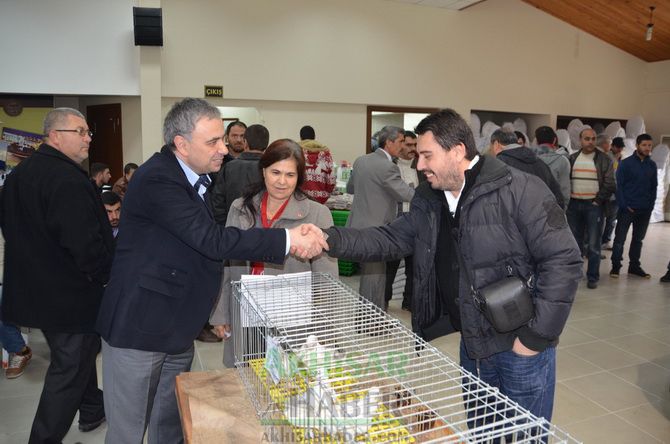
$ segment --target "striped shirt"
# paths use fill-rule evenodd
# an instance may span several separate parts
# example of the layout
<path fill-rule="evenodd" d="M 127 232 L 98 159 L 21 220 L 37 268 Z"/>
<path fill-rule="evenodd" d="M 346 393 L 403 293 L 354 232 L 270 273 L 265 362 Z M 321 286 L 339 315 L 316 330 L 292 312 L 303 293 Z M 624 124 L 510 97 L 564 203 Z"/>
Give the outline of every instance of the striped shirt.
<path fill-rule="evenodd" d="M 571 186 L 572 184 L 571 199 L 591 200 L 595 198 L 599 190 L 599 185 L 596 167 L 594 162 L 595 152 L 588 154 L 581 152 L 576 159 L 573 166 L 571 174 Z"/>

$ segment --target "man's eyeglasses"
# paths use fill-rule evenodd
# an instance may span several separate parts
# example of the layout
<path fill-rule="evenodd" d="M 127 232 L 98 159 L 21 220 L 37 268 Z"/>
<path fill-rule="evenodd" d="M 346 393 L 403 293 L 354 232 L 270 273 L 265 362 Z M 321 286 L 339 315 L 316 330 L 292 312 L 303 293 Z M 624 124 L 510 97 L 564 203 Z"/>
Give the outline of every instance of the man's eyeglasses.
<path fill-rule="evenodd" d="M 78 128 L 76 129 L 57 129 L 54 131 L 61 132 L 74 132 L 78 133 L 81 137 L 83 137 L 87 135 L 92 138 L 93 137 L 93 133 L 89 128 L 88 130 L 83 128 Z"/>
<path fill-rule="evenodd" d="M 588 141 L 595 141 L 596 139 L 596 137 L 583 137 L 583 140 Z"/>

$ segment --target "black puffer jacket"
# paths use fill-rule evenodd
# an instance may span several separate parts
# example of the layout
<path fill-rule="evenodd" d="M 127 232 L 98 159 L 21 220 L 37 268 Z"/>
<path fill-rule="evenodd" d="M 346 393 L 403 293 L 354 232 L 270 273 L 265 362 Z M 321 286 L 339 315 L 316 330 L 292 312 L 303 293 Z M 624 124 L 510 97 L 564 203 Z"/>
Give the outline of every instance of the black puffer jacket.
<path fill-rule="evenodd" d="M 494 158 L 482 158 L 483 165 L 470 191 L 462 202 L 458 238 L 466 267 L 471 271 L 477 289 L 506 277 L 508 265 L 519 276 L 534 280 L 535 316 L 528 324 L 511 333 L 502 334 L 497 332 L 474 305 L 465 275 L 461 272 L 459 303 L 463 337 L 469 356 L 474 359 L 480 359 L 511 348 L 516 336 L 528 347 L 539 351 L 556 344 L 568 317 L 582 271 L 582 262 L 578 248 L 567 224 L 564 213 L 558 206 L 554 197 L 538 178 L 513 169 Z M 439 318 L 439 296 L 436 291 L 435 253 L 440 222 L 440 202 L 427 182 L 418 187 L 409 212 L 388 225 L 360 230 L 333 227 L 327 230 L 331 255 L 358 261 L 377 261 L 397 259 L 414 254 L 414 291 L 412 305 L 413 330 L 419 335 Z"/>

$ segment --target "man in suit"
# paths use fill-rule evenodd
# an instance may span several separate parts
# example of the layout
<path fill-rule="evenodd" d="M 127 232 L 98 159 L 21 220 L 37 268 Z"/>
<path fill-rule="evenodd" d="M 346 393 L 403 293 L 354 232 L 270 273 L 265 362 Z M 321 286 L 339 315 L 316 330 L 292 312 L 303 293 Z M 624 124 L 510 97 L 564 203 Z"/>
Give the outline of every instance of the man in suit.
<path fill-rule="evenodd" d="M 107 395 L 105 401 L 108 424 L 106 443 L 141 443 L 148 426 L 148 443 L 179 443 L 183 438 L 175 395 L 175 376 L 190 369 L 193 356 L 193 342 L 209 316 L 218 294 L 221 278 L 221 260 L 236 259 L 280 263 L 289 251 L 305 258 L 319 254 L 325 243 L 318 227 L 309 226 L 314 231 L 301 233 L 305 226 L 292 229 L 254 229 L 245 231 L 216 224 L 204 198 L 209 180 L 208 174 L 219 170 L 227 150 L 224 144 L 224 129 L 218 109 L 201 99 L 187 98 L 175 104 L 165 118 L 163 134 L 166 145 L 136 171 L 125 195 L 118 242 L 110 280 L 105 292 L 96 327 L 103 338 L 103 379 Z M 223 326 L 214 326 L 216 333 L 223 337 Z"/>
<path fill-rule="evenodd" d="M 94 327 L 104 288 L 108 280 L 113 252 L 112 232 L 97 190 L 79 164 L 87 158 L 92 135 L 82 113 L 70 108 L 56 108 L 47 114 L 44 121 L 45 141 L 33 155 L 19 164 L 7 178 L 2 195 L 0 221 L 6 242 L 3 285 L 2 320 L 11 324 L 42 329 L 50 350 L 50 363 L 30 434 L 29 443 L 60 443 L 67 433 L 78 410 L 79 430 L 91 431 L 105 421 L 102 392 L 97 386 L 96 357 L 100 348 L 100 339 Z"/>
<path fill-rule="evenodd" d="M 417 137 L 415 133 L 411 131 L 405 131 L 403 144 L 397 159 L 396 163 L 399 169 L 401 177 L 405 183 L 416 189 L 420 182 L 420 174 L 425 178 L 422 173 L 416 170 L 417 160 Z M 411 255 L 404 258 L 405 263 L 404 267 L 405 271 L 405 285 L 403 293 L 402 310 L 411 311 L 411 295 L 413 291 L 413 259 Z M 387 304 L 392 299 L 393 293 L 393 284 L 400 264 L 400 260 L 386 262 L 385 300 Z M 409 212 L 410 206 L 409 202 L 403 202 L 401 206 L 402 208 L 399 215 Z"/>
<path fill-rule="evenodd" d="M 378 134 L 379 148 L 374 152 L 358 158 L 354 163 L 353 169 L 347 185 L 347 192 L 354 195 L 351 214 L 346 225 L 353 228 L 363 228 L 391 223 L 398 215 L 398 202 L 409 202 L 414 194 L 414 189 L 404 182 L 397 165 L 393 162 L 393 158 L 398 156 L 402 148 L 404 140 L 404 129 L 393 126 L 385 126 Z M 387 304 L 385 298 L 386 266 L 385 262 L 369 262 L 361 264 L 361 276 L 359 293 L 382 309 L 386 310 Z"/>

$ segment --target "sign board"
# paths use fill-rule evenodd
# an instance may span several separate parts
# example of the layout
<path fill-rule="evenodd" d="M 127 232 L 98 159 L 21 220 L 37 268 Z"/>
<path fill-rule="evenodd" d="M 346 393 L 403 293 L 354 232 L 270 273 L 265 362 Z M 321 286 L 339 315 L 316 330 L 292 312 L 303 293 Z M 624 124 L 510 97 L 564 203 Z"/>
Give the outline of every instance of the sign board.
<path fill-rule="evenodd" d="M 223 86 L 204 85 L 204 96 L 207 97 L 223 97 Z"/>

